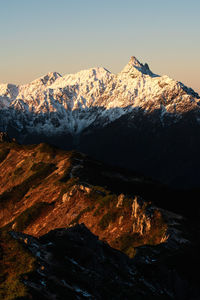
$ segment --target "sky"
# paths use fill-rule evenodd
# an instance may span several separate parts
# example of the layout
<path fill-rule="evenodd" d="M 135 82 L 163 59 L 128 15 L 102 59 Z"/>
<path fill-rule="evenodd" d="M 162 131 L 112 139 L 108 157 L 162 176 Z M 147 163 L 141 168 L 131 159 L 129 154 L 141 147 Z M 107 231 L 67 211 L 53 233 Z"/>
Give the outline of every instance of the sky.
<path fill-rule="evenodd" d="M 200 0 L 137 0 L 53 0 L 0 0 L 0 83 L 6 82 L 20 84 L 29 82 L 49 72 L 57 71 L 63 75 L 98 66 L 103 66 L 113 73 L 119 72 L 128 62 L 131 56 L 135 56 L 143 63 L 147 62 L 154 73 L 169 76 L 200 92 L 200 9 Z"/>

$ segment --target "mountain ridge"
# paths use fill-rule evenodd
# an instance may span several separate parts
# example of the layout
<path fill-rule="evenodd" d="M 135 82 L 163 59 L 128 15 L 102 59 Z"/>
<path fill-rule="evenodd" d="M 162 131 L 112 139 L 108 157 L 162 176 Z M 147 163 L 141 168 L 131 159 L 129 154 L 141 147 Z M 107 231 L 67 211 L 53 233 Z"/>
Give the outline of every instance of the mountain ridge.
<path fill-rule="evenodd" d="M 73 151 L 67 152 L 43 143 L 38 145 L 20 145 L 3 134 L 0 144 L 0 265 L 1 272 L 0 281 L 0 298 L 7 300 L 16 299 L 66 299 L 66 295 L 72 299 L 130 299 L 134 296 L 138 299 L 190 299 L 199 299 L 199 283 L 195 273 L 199 266 L 199 212 L 196 208 L 196 200 L 199 194 L 192 196 L 192 191 L 177 193 L 141 175 L 96 161 L 84 154 Z M 181 212 L 186 198 L 187 201 L 185 211 Z M 194 215 L 187 215 L 190 210 Z"/>
<path fill-rule="evenodd" d="M 162 76 L 156 75 L 150 70 L 148 65 L 140 63 L 135 57 L 131 57 L 129 62 L 119 74 L 112 74 L 104 68 L 100 67 L 81 71 L 75 74 L 69 74 L 62 76 L 56 72 L 52 72 L 33 81 L 29 84 L 19 86 L 9 85 L 0 85 L 0 96 L 1 110 L 6 110 L 9 118 L 9 114 L 14 114 L 10 110 L 14 111 L 19 120 L 21 111 L 23 122 L 16 122 L 16 129 L 20 131 L 25 128 L 29 132 L 33 126 L 34 119 L 38 120 L 37 127 L 41 133 L 49 134 L 58 133 L 64 131 L 74 135 L 79 134 L 92 124 L 98 123 L 98 126 L 104 126 L 123 115 L 131 111 L 133 115 L 139 108 L 149 112 L 158 109 L 162 109 L 161 119 L 164 114 L 171 113 L 175 115 L 180 115 L 186 111 L 199 110 L 200 103 L 198 94 L 178 81 L 171 79 L 167 76 Z M 41 120 L 39 120 L 39 115 L 45 116 L 46 129 Z M 113 115 L 108 109 L 117 109 L 118 113 Z M 53 118 L 57 120 L 57 126 L 51 123 Z M 4 128 L 0 127 L 6 131 L 7 124 L 4 120 Z M 94 113 L 91 108 L 99 109 L 99 111 Z M 51 114 L 55 115 L 51 119 Z"/>
<path fill-rule="evenodd" d="M 62 76 L 56 72 L 51 72 L 28 84 L 20 86 L 6 85 L 0 85 L 0 131 L 7 132 L 11 138 L 15 139 L 22 144 L 26 144 L 46 142 L 66 150 L 75 149 L 105 162 L 134 170 L 140 171 L 146 175 L 168 184 L 186 186 L 199 186 L 199 163 L 198 154 L 200 147 L 200 98 L 198 94 L 183 84 L 166 76 L 160 76 L 153 73 L 147 64 L 143 64 L 133 57 L 119 74 L 113 74 L 101 67 L 81 71 L 75 74 L 69 74 Z"/>

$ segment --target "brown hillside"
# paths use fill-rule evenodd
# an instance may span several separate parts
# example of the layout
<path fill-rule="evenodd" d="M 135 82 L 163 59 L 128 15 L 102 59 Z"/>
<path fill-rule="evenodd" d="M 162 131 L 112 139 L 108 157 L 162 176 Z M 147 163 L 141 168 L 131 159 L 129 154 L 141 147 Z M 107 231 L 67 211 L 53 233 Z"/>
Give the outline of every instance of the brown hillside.
<path fill-rule="evenodd" d="M 0 227 L 4 227 L 36 236 L 41 236 L 56 228 L 67 227 L 83 222 L 89 229 L 101 239 L 106 241 L 113 247 L 123 251 L 132 257 L 135 252 L 134 247 L 146 244 L 159 244 L 167 239 L 166 233 L 167 229 L 161 214 L 157 209 L 153 209 L 150 204 L 137 195 L 139 190 L 151 184 L 140 176 L 125 174 L 120 170 L 114 169 L 92 160 L 84 155 L 73 151 L 69 152 L 59 150 L 46 144 L 42 144 L 34 146 L 22 146 L 15 143 L 8 143 L 2 142 L 0 148 Z M 131 186 L 133 190 L 132 194 L 126 192 L 126 186 Z M 113 188 L 113 179 L 117 188 Z"/>

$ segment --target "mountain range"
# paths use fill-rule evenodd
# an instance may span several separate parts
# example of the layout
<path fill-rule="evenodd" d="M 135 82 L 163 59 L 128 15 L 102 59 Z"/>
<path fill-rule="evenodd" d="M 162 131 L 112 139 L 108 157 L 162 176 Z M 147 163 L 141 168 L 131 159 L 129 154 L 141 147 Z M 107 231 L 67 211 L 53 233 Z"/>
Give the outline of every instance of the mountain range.
<path fill-rule="evenodd" d="M 152 72 L 147 64 L 140 63 L 135 57 L 131 57 L 129 62 L 119 74 L 113 74 L 101 67 L 94 68 L 63 76 L 55 71 L 24 85 L 0 84 L 0 130 L 6 132 L 20 143 L 26 144 L 31 143 L 47 142 L 67 150 L 76 149 L 108 163 L 135 170 L 171 186 L 190 187 L 199 186 L 199 171 L 200 167 L 199 158 L 200 141 L 199 137 L 200 131 L 200 98 L 198 94 L 183 84 L 166 76 L 160 76 Z"/>
<path fill-rule="evenodd" d="M 142 63 L 132 56 L 129 62 L 119 74 L 113 74 L 104 68 L 94 68 L 63 76 L 56 72 L 50 73 L 25 85 L 1 84 L 0 91 L 0 298 L 5 300 L 52 299 L 159 299 L 198 300 L 200 293 L 198 272 L 200 264 L 199 254 L 200 248 L 200 229 L 199 222 L 200 212 L 198 200 L 200 196 L 200 162 L 199 158 L 200 144 L 200 98 L 197 93 L 183 84 L 168 77 L 154 74 L 146 63 Z"/>

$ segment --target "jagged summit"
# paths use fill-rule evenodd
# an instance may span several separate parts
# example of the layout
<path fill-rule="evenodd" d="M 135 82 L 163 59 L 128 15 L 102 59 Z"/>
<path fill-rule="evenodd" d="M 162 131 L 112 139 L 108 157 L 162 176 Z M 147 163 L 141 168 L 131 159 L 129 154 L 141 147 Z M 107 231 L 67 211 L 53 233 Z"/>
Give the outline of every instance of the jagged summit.
<path fill-rule="evenodd" d="M 135 66 L 137 67 L 141 67 L 141 63 L 139 61 L 135 56 L 131 56 L 129 63 L 130 63 Z"/>
<path fill-rule="evenodd" d="M 133 78 L 135 78 L 139 76 L 148 75 L 152 77 L 156 77 L 159 75 L 154 74 L 149 68 L 148 64 L 146 63 L 143 65 L 135 56 L 131 56 L 131 57 L 128 63 L 123 69 L 121 72 L 123 74 L 127 74 Z"/>
<path fill-rule="evenodd" d="M 31 84 L 34 84 L 32 85 L 37 84 L 35 85 L 39 84 L 42 84 L 47 86 L 53 84 L 55 81 L 57 79 L 61 77 L 63 77 L 57 72 L 50 72 L 45 75 L 31 82 Z"/>

